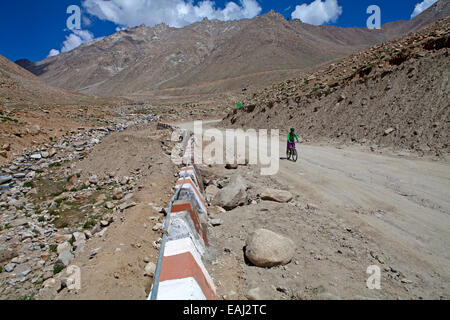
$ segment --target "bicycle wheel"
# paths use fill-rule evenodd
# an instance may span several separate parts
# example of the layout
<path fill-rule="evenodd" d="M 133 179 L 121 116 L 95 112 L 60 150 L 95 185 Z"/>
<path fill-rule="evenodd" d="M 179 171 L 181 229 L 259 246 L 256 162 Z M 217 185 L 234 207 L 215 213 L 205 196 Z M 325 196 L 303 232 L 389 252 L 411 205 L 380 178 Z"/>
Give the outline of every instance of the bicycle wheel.
<path fill-rule="evenodd" d="M 296 162 L 298 158 L 298 154 L 296 149 L 294 149 L 292 155 L 292 159 L 295 163 Z"/>
<path fill-rule="evenodd" d="M 292 150 L 290 147 L 287 152 L 287 160 L 290 160 L 292 155 Z"/>

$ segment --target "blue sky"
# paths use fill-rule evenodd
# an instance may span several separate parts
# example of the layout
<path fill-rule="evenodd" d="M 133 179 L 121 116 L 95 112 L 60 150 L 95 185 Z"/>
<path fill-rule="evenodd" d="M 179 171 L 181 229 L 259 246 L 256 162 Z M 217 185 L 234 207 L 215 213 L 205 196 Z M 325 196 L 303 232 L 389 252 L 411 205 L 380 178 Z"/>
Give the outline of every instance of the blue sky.
<path fill-rule="evenodd" d="M 327 24 L 345 27 L 365 27 L 368 16 L 365 11 L 369 5 L 378 5 L 381 9 L 381 19 L 382 24 L 393 21 L 409 19 L 417 4 L 424 2 L 417 10 L 419 12 L 436 0 L 226 0 L 211 0 L 201 6 L 202 0 L 58 0 L 1 0 L 0 5 L 0 54 L 13 61 L 22 58 L 26 58 L 33 61 L 39 61 L 47 57 L 52 48 L 55 54 L 61 51 L 68 51 L 80 43 L 96 38 L 109 35 L 116 32 L 117 28 L 133 26 L 143 23 L 149 25 L 163 21 L 170 25 L 178 27 L 199 20 L 204 16 L 217 17 L 222 20 L 237 19 L 244 17 L 252 17 L 258 14 L 264 14 L 272 9 L 282 14 L 287 18 L 291 18 L 298 5 L 306 4 L 298 9 L 297 14 L 305 19 L 312 17 L 317 7 L 312 6 L 313 1 L 326 3 L 329 10 L 334 11 L 334 15 L 328 16 L 329 12 L 323 12 L 310 21 L 315 24 Z M 66 28 L 66 20 L 70 15 L 66 11 L 69 5 L 77 5 L 82 9 L 81 29 L 74 32 Z M 127 9 L 120 8 L 100 10 L 101 6 L 118 4 L 124 2 L 128 3 Z M 181 4 L 177 9 L 181 13 L 174 14 L 174 7 Z M 329 17 L 328 21 L 323 21 L 324 16 Z M 236 3 L 231 6 L 229 2 Z M 142 3 L 148 4 L 143 7 Z"/>

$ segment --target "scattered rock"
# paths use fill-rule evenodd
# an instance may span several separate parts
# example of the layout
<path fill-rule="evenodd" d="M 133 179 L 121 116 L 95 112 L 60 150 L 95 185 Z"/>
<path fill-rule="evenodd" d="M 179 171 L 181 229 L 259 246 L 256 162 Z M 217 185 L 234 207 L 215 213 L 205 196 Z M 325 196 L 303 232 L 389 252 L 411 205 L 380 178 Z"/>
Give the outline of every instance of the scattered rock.
<path fill-rule="evenodd" d="M 65 251 L 69 251 L 73 248 L 72 247 L 70 243 L 66 241 L 67 242 L 64 242 L 58 245 L 56 250 L 58 254 L 60 254 L 64 252 Z"/>
<path fill-rule="evenodd" d="M 105 207 L 108 209 L 110 209 L 114 208 L 114 204 L 111 202 L 109 201 L 105 203 Z"/>
<path fill-rule="evenodd" d="M 86 235 L 82 232 L 74 232 L 72 236 L 73 237 L 73 241 L 76 242 L 83 240 L 86 240 Z"/>
<path fill-rule="evenodd" d="M 247 186 L 245 180 L 239 175 L 232 177 L 228 185 L 220 190 L 214 198 L 213 201 L 213 205 L 219 206 L 227 210 L 231 210 L 237 207 L 246 203 L 247 193 L 246 194 Z"/>
<path fill-rule="evenodd" d="M 12 248 L 0 248 L 0 263 L 6 261 L 8 261 L 18 256 L 18 254 L 16 250 Z"/>
<path fill-rule="evenodd" d="M 392 128 L 389 128 L 384 131 L 384 135 L 388 135 L 393 132 L 395 131 L 395 129 L 391 127 Z"/>
<path fill-rule="evenodd" d="M 10 263 L 8 264 L 4 267 L 5 272 L 6 271 L 7 272 L 11 272 L 15 269 L 16 265 L 15 263 Z"/>
<path fill-rule="evenodd" d="M 101 220 L 100 223 L 101 227 L 105 227 L 109 226 L 109 222 L 105 220 Z"/>
<path fill-rule="evenodd" d="M 405 278 L 400 280 L 402 281 L 401 282 L 405 284 L 411 284 L 412 282 L 412 281 Z"/>
<path fill-rule="evenodd" d="M 287 191 L 274 189 L 270 188 L 267 188 L 261 195 L 261 199 L 263 200 L 276 201 L 274 202 L 285 203 L 291 201 L 293 197 L 291 193 Z"/>
<path fill-rule="evenodd" d="M 46 288 L 51 288 L 55 287 L 56 283 L 56 279 L 54 278 L 50 278 L 46 280 L 43 283 L 43 287 Z"/>
<path fill-rule="evenodd" d="M 308 203 L 306 207 L 307 207 L 308 210 L 317 210 L 318 208 L 315 204 L 309 203 Z"/>
<path fill-rule="evenodd" d="M 210 224 L 213 226 L 218 226 L 222 224 L 223 224 L 223 220 L 218 218 L 210 220 Z"/>
<path fill-rule="evenodd" d="M 153 277 L 156 270 L 156 265 L 152 262 L 150 262 L 145 266 L 144 271 L 144 276 L 146 276 Z"/>
<path fill-rule="evenodd" d="M 295 252 L 295 246 L 292 240 L 266 229 L 258 229 L 247 237 L 246 244 L 245 255 L 254 265 L 262 267 L 271 267 L 279 265 L 285 265 L 291 261 Z"/>
<path fill-rule="evenodd" d="M 247 292 L 246 296 L 248 300 L 263 300 L 261 293 L 261 289 L 258 287 L 251 289 Z"/>
<path fill-rule="evenodd" d="M 59 255 L 55 263 L 55 266 L 67 267 L 74 258 L 73 254 L 68 250 L 67 250 L 59 254 Z"/>
<path fill-rule="evenodd" d="M 211 198 L 212 200 L 215 197 L 220 190 L 219 188 L 214 185 L 210 184 L 212 185 L 207 186 L 205 190 L 205 194 Z"/>
<path fill-rule="evenodd" d="M 57 152 L 55 148 L 51 148 L 48 153 L 49 157 L 53 157 Z"/>
<path fill-rule="evenodd" d="M 121 189 L 119 188 L 115 188 L 113 191 L 113 199 L 115 200 L 119 200 L 123 198 L 123 194 Z"/>
<path fill-rule="evenodd" d="M 131 207 L 137 206 L 136 205 L 136 203 L 134 202 L 128 203 L 124 202 L 126 203 L 122 203 L 119 207 L 120 210 L 122 211 Z"/>
<path fill-rule="evenodd" d="M 13 178 L 12 176 L 0 176 L 0 185 L 10 182 Z"/>

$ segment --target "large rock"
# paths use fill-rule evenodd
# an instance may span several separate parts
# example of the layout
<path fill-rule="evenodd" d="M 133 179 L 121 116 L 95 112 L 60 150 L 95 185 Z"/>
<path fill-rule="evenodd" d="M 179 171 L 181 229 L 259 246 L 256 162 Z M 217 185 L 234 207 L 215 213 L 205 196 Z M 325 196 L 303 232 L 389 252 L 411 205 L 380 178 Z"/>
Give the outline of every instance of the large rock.
<path fill-rule="evenodd" d="M 82 232 L 74 232 L 72 236 L 73 237 L 73 241 L 76 242 L 80 241 L 81 240 L 86 240 L 86 237 L 84 233 Z"/>
<path fill-rule="evenodd" d="M 65 242 L 59 244 L 56 249 L 57 253 L 60 254 L 64 252 L 65 251 L 70 251 L 72 248 L 71 244 L 69 242 L 65 241 Z"/>
<path fill-rule="evenodd" d="M 68 250 L 67 250 L 59 254 L 58 258 L 55 263 L 56 267 L 57 266 L 67 267 L 74 258 L 73 254 Z"/>
<path fill-rule="evenodd" d="M 28 224 L 28 220 L 25 218 L 22 218 L 14 220 L 9 223 L 9 226 L 14 227 L 22 226 Z"/>
<path fill-rule="evenodd" d="M 228 169 L 236 169 L 238 168 L 238 164 L 237 163 L 231 164 L 233 163 L 229 163 L 225 165 L 225 168 Z"/>
<path fill-rule="evenodd" d="M 13 177 L 9 175 L 10 176 L 0 176 L 0 185 L 10 182 L 13 178 Z"/>
<path fill-rule="evenodd" d="M 239 175 L 237 175 L 232 177 L 228 185 L 218 191 L 216 195 L 213 200 L 213 205 L 219 206 L 227 210 L 231 210 L 241 205 L 245 204 L 247 197 L 247 192 L 246 194 L 247 186 L 245 180 Z"/>
<path fill-rule="evenodd" d="M 220 189 L 214 185 L 208 185 L 210 186 L 206 187 L 205 191 L 206 195 L 210 197 L 210 198 L 214 198 L 216 196 Z"/>
<path fill-rule="evenodd" d="M 8 261 L 18 256 L 16 249 L 12 248 L 0 248 L 0 263 L 6 261 Z"/>
<path fill-rule="evenodd" d="M 258 229 L 247 237 L 245 255 L 254 265 L 261 267 L 270 267 L 287 264 L 292 260 L 295 252 L 295 246 L 292 240 L 266 229 Z"/>
<path fill-rule="evenodd" d="M 274 189 L 270 188 L 267 188 L 261 195 L 261 200 L 266 200 L 273 201 L 281 203 L 289 202 L 293 197 L 291 193 L 287 191 Z"/>
<path fill-rule="evenodd" d="M 11 263 L 7 264 L 4 268 L 6 272 L 12 272 L 16 266 L 16 264 L 14 263 Z"/>
<path fill-rule="evenodd" d="M 149 262 L 144 269 L 144 275 L 146 276 L 153 277 L 155 273 L 156 269 L 156 265 L 152 262 Z"/>

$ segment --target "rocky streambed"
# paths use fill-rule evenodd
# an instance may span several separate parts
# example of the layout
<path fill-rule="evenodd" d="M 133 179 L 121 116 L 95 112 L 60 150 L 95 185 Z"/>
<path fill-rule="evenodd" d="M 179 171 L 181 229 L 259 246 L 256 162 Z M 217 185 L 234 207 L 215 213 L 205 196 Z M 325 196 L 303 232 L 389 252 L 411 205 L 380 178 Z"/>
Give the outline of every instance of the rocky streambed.
<path fill-rule="evenodd" d="M 131 114 L 123 112 L 119 117 L 109 120 L 107 126 L 94 128 L 78 128 L 54 142 L 30 148 L 11 162 L 0 167 L 0 296 L 4 299 L 32 299 L 41 289 L 55 284 L 54 276 L 68 266 L 74 258 L 83 251 L 86 241 L 93 237 L 102 237 L 108 226 L 117 219 L 115 214 L 135 205 L 130 199 L 138 186 L 137 181 L 142 173 L 138 169 L 125 176 L 118 176 L 114 172 L 101 176 L 75 168 L 74 162 L 85 158 L 91 149 L 97 145 L 109 135 L 136 125 L 145 125 L 157 121 L 160 117 L 150 114 Z M 62 287 L 69 285 L 68 281 L 61 281 Z M 94 257 L 96 251 L 88 253 Z"/>

